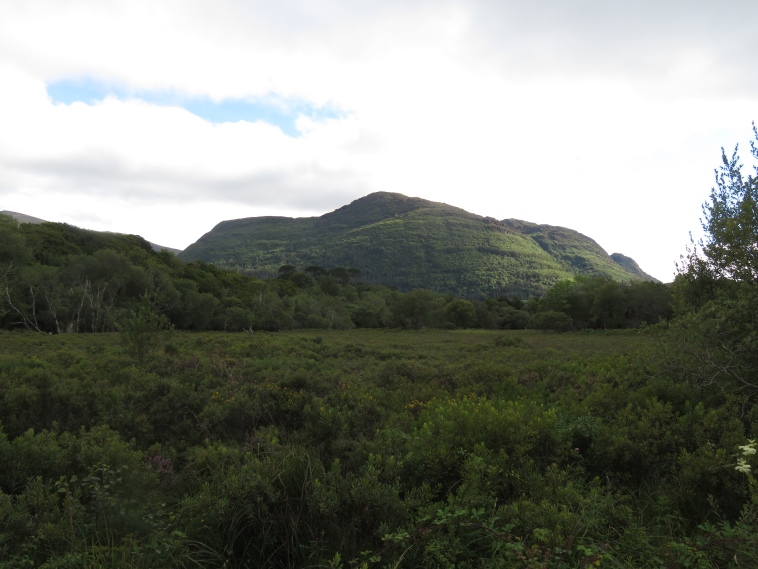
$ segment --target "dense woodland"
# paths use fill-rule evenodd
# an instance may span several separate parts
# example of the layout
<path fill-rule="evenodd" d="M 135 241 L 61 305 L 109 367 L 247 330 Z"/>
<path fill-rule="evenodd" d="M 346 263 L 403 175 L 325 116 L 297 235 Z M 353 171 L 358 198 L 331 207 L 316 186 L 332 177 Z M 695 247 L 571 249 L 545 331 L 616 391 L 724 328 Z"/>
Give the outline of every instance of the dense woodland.
<path fill-rule="evenodd" d="M 422 289 L 404 293 L 391 288 L 365 283 L 356 269 L 280 266 L 277 278 L 261 280 L 198 261 L 186 263 L 167 252 L 156 253 L 141 237 L 98 233 L 58 223 L 22 224 L 0 215 L 0 271 L 3 302 L 0 312 L 0 327 L 53 333 L 76 332 L 105 332 L 119 330 L 143 306 L 178 330 L 271 331 L 304 328 L 335 329 L 366 328 L 462 328 L 511 329 L 536 328 L 560 330 L 635 327 L 643 323 L 652 324 L 671 317 L 671 287 L 644 281 L 620 283 L 605 277 L 577 276 L 554 285 L 543 298 L 466 299 Z"/>
<path fill-rule="evenodd" d="M 736 154 L 725 156 L 703 218 L 706 239 L 685 254 L 673 285 L 617 282 L 580 276 L 559 282 L 540 298 L 465 299 L 423 290 L 406 293 L 368 284 L 350 269 L 282 266 L 276 279 L 260 280 L 155 252 L 140 238 L 89 232 L 58 224 L 20 225 L 7 218 L 0 227 L 3 299 L 0 340 L 0 568 L 326 567 L 711 568 L 758 566 L 758 408 L 758 248 L 758 178 L 743 173 Z"/>

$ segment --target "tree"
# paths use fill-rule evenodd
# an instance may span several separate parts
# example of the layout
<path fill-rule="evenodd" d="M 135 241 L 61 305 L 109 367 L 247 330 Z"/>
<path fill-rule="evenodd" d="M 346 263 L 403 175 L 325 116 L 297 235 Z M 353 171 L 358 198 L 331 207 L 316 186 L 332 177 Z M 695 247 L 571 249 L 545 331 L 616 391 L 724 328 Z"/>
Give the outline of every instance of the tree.
<path fill-rule="evenodd" d="M 722 165 L 715 171 L 716 187 L 712 188 L 709 200 L 703 206 L 703 217 L 701 223 L 706 235 L 701 244 L 702 256 L 697 255 L 697 248 L 693 248 L 682 272 L 696 272 L 705 277 L 725 278 L 742 283 L 754 284 L 758 283 L 758 175 L 758 166 L 754 166 L 755 173 L 743 176 L 737 145 L 732 155 L 729 159 L 722 147 Z M 758 130 L 753 122 L 754 140 L 750 142 L 752 156 L 758 161 Z"/>
<path fill-rule="evenodd" d="M 327 273 L 325 269 L 319 266 L 312 265 L 305 268 L 304 272 L 312 276 L 314 279 Z"/>
<path fill-rule="evenodd" d="M 684 361 L 677 364 L 677 355 L 669 358 L 699 386 L 717 385 L 722 389 L 757 391 L 758 386 L 758 286 L 758 218 L 758 167 L 753 174 L 743 175 L 737 146 L 729 159 L 722 147 L 721 166 L 715 171 L 716 184 L 703 208 L 704 217 L 701 222 L 706 235 L 699 245 L 689 250 L 684 266 L 680 267 L 675 286 L 680 316 L 671 326 L 672 354 L 682 354 Z M 758 131 L 753 123 L 755 141 L 751 141 L 751 154 L 758 161 Z"/>
<path fill-rule="evenodd" d="M 477 322 L 477 316 L 476 307 L 469 301 L 462 299 L 458 299 L 448 303 L 445 307 L 448 319 L 454 325 L 459 328 L 470 328 Z"/>
<path fill-rule="evenodd" d="M 666 284 L 643 281 L 634 281 L 623 289 L 626 300 L 625 326 L 630 327 L 638 327 L 643 323 L 654 324 L 662 320 L 668 320 L 674 315 L 671 307 L 672 299 L 671 288 Z"/>
<path fill-rule="evenodd" d="M 417 329 L 432 325 L 433 321 L 432 314 L 435 309 L 439 308 L 438 295 L 430 291 L 421 289 L 416 290 L 403 294 L 399 295 L 390 307 L 392 314 L 393 325 L 406 329 Z"/>
<path fill-rule="evenodd" d="M 551 310 L 548 310 L 539 312 L 530 318 L 528 325 L 528 329 L 549 330 L 563 332 L 570 331 L 573 327 L 573 322 L 570 316 L 563 312 L 559 312 Z"/>
<path fill-rule="evenodd" d="M 351 275 L 348 270 L 342 267 L 336 267 L 329 270 L 328 273 L 337 280 L 340 284 L 345 285 L 350 281 Z"/>
<path fill-rule="evenodd" d="M 282 266 L 278 270 L 279 278 L 288 279 L 296 272 L 296 268 L 293 265 L 287 264 Z"/>
<path fill-rule="evenodd" d="M 610 281 L 601 277 L 590 278 L 582 275 L 576 275 L 573 279 L 560 281 L 551 287 L 543 298 L 540 307 L 547 310 L 564 313 L 570 316 L 574 327 L 580 329 L 589 326 L 593 315 L 593 304 L 595 300 L 597 290 Z"/>
<path fill-rule="evenodd" d="M 592 306 L 592 314 L 595 326 L 599 328 L 617 328 L 621 326 L 626 308 L 626 299 L 618 283 L 614 281 L 600 278 L 595 280 L 594 300 Z"/>

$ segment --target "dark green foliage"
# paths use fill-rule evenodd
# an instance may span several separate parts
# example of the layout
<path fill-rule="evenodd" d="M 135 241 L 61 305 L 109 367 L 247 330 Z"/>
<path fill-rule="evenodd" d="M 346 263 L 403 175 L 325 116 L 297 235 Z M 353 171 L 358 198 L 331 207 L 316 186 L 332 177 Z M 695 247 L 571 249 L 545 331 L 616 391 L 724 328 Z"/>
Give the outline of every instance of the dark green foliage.
<path fill-rule="evenodd" d="M 444 308 L 444 302 L 439 295 L 427 290 L 416 290 L 398 297 L 390 308 L 393 318 L 392 322 L 394 326 L 405 329 L 418 329 L 424 327 L 438 327 L 444 320 L 445 313 Z"/>
<path fill-rule="evenodd" d="M 477 320 L 477 311 L 475 306 L 471 302 L 460 299 L 451 302 L 446 305 L 445 308 L 449 322 L 459 328 L 468 328 L 473 327 Z"/>
<path fill-rule="evenodd" d="M 527 327 L 533 329 L 541 330 L 564 331 L 570 331 L 573 327 L 573 322 L 570 316 L 566 313 L 549 310 L 536 313 L 529 321 Z"/>
<path fill-rule="evenodd" d="M 484 328 L 525 329 L 531 316 L 517 297 L 471 301 L 421 288 L 405 294 L 385 287 L 363 283 L 358 269 L 337 266 L 327 269 L 313 265 L 300 272 L 295 265 L 279 266 L 276 278 L 263 281 L 201 262 L 186 263 L 167 252 L 155 253 L 142 239 L 132 236 L 102 235 L 61 224 L 21 224 L 9 219 L 0 228 L 7 238 L 2 254 L 0 327 L 55 333 L 78 332 L 104 332 L 123 329 L 144 298 L 157 317 L 164 318 L 175 328 L 184 330 L 271 331 L 298 328 L 341 329 L 362 328 Z M 665 289 L 650 283 L 619 284 L 602 277 L 578 277 L 560 282 L 551 288 L 543 303 L 531 300 L 531 312 L 546 310 L 569 313 L 574 328 L 635 326 L 665 317 Z"/>
<path fill-rule="evenodd" d="M 2 224 L 1 230 L 9 234 L 0 251 L 4 264 L 0 265 L 3 306 L 0 316 L 0 325 L 6 328 L 21 327 L 40 332 L 96 332 L 116 330 L 138 306 L 142 297 L 148 298 L 152 309 L 179 328 L 195 330 L 218 329 L 248 329 L 254 323 L 253 304 L 272 288 L 257 280 L 201 263 L 184 263 L 168 252 L 155 253 L 146 242 L 139 237 L 96 233 L 61 224 L 33 224 Z"/>
<path fill-rule="evenodd" d="M 758 390 L 758 292 L 752 287 L 743 290 L 733 298 L 726 297 L 716 301 L 710 301 L 696 311 L 685 313 L 672 323 L 669 331 L 670 363 L 678 362 L 680 374 L 701 387 L 714 386 L 729 390 Z"/>
<path fill-rule="evenodd" d="M 143 297 L 142 302 L 120 328 L 122 342 L 128 354 L 133 357 L 140 363 L 144 363 L 146 358 L 162 348 L 164 336 L 169 327 L 168 319 L 153 311 L 147 297 Z"/>
<path fill-rule="evenodd" d="M 625 309 L 624 322 L 626 327 L 635 327 L 645 324 L 655 324 L 662 320 L 672 319 L 674 313 L 673 306 L 674 301 L 671 286 L 660 283 L 656 283 L 641 281 L 634 281 L 627 287 L 621 287 L 625 297 Z"/>
<path fill-rule="evenodd" d="M 190 553 L 188 540 L 177 527 L 175 518 L 161 501 L 160 474 L 140 452 L 107 427 L 96 427 L 89 431 L 67 432 L 47 431 L 37 434 L 30 430 L 10 442 L 0 433 L 0 456 L 6 475 L 0 479 L 0 567 L 8 569 L 20 567 L 144 567 L 157 568 L 182 565 L 205 556 L 200 552 Z"/>
<path fill-rule="evenodd" d="M 615 282 L 603 277 L 590 278 L 578 276 L 573 279 L 561 281 L 548 290 L 544 298 L 531 300 L 531 310 L 535 313 L 530 322 L 529 327 L 539 329 L 567 330 L 572 329 L 600 328 L 605 329 L 638 327 L 644 324 L 655 324 L 673 316 L 671 287 L 660 283 L 637 281 L 628 284 Z"/>
<path fill-rule="evenodd" d="M 329 331 L 237 334 L 177 332 L 137 368 L 114 335 L 43 335 L 0 332 L 0 464 L 0 567 L 178 567 L 347 567 L 352 559 L 356 566 L 441 567 L 453 566 L 562 568 L 618 564 L 635 567 L 723 566 L 734 561 L 751 567 L 757 551 L 754 502 L 758 497 L 752 475 L 734 470 L 739 458 L 756 467 L 755 457 L 742 451 L 755 436 L 758 417 L 738 394 L 715 395 L 672 377 L 654 363 L 660 338 L 638 332 L 543 334 L 536 331 Z"/>

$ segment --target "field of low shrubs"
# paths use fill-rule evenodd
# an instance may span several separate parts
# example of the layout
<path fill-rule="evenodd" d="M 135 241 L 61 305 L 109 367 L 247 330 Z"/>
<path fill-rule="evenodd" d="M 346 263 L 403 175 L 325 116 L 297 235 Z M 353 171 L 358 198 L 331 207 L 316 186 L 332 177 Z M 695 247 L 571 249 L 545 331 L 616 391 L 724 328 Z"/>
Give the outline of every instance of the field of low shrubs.
<path fill-rule="evenodd" d="M 336 567 L 483 567 L 564 568 L 599 567 L 758 567 L 758 489 L 753 473 L 758 415 L 749 392 L 687 381 L 672 370 L 662 330 L 550 333 L 534 331 L 442 330 L 324 330 L 265 333 L 180 332 L 156 328 L 144 350 L 134 350 L 140 334 L 43 334 L 0 332 L 0 568 Z"/>

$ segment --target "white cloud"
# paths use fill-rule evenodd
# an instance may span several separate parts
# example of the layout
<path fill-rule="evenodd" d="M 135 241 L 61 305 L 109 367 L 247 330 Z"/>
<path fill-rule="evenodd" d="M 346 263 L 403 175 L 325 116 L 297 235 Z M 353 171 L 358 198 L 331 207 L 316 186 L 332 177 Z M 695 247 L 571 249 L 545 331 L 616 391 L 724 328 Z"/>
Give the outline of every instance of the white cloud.
<path fill-rule="evenodd" d="M 753 64 L 758 8 L 741 3 L 556 1 L 545 3 L 469 1 L 365 2 L 325 1 L 249 2 L 44 1 L 0 2 L 0 186 L 1 208 L 102 229 L 139 233 L 166 246 L 185 247 L 220 220 L 261 214 L 310 215 L 323 213 L 374 190 L 394 191 L 449 203 L 480 214 L 568 226 L 595 238 L 604 248 L 630 255 L 658 278 L 668 279 L 711 186 L 720 146 L 747 140 L 756 102 Z M 44 86 L 55 80 L 85 76 L 118 83 L 128 90 L 166 90 L 221 99 L 272 95 L 345 109 L 344 117 L 326 120 L 296 119 L 302 136 L 294 138 L 263 122 L 211 124 L 184 110 L 110 98 L 98 104 L 53 105 Z"/>

